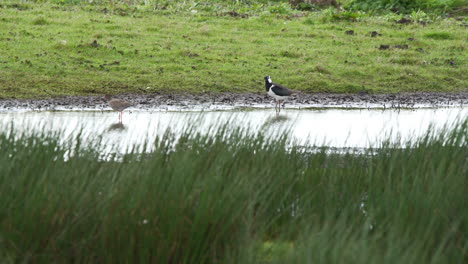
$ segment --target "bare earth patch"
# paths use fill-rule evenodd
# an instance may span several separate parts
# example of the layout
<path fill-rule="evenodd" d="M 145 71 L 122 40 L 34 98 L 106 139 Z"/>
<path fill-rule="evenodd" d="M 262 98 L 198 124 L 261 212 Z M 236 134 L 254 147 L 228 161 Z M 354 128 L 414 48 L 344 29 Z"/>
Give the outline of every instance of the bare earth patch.
<path fill-rule="evenodd" d="M 408 108 L 431 107 L 463 107 L 468 105 L 468 91 L 458 93 L 412 93 L 390 94 L 340 94 L 318 93 L 297 93 L 290 97 L 286 104 L 286 108 Z M 259 107 L 264 108 L 273 107 L 273 100 L 264 93 L 218 93 L 184 94 L 172 93 L 162 94 L 153 93 L 149 94 L 127 94 L 115 96 L 134 103 L 132 109 L 145 110 L 227 110 L 237 108 Z M 0 100 L 0 111 L 35 110 L 105 110 L 107 106 L 100 96 L 66 96 L 48 99 L 6 99 Z"/>

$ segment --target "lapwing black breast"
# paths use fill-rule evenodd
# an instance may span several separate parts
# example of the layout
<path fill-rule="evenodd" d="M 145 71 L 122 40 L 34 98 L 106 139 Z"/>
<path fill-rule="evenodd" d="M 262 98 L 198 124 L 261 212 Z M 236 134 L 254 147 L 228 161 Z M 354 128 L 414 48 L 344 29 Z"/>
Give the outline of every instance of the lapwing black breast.
<path fill-rule="evenodd" d="M 266 89 L 268 95 L 274 98 L 278 101 L 280 101 L 284 100 L 294 93 L 289 89 L 286 87 L 276 83 L 272 82 L 271 78 L 270 76 L 266 76 L 264 77 L 265 81 L 265 85 Z"/>

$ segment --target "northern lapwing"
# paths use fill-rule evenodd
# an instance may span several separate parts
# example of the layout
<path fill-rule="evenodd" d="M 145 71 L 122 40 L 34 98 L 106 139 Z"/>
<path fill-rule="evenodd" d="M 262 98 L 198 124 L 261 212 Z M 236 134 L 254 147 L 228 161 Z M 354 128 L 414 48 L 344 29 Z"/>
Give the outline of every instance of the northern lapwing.
<path fill-rule="evenodd" d="M 107 94 L 101 99 L 106 100 L 108 104 L 114 111 L 118 111 L 119 113 L 119 122 L 122 122 L 122 119 L 123 111 L 127 108 L 133 105 L 133 104 L 127 101 L 120 99 L 113 99 L 111 95 Z"/>
<path fill-rule="evenodd" d="M 268 95 L 272 97 L 276 100 L 275 109 L 279 114 L 281 108 L 281 104 L 282 102 L 284 107 L 284 100 L 291 96 L 293 92 L 289 89 L 288 88 L 276 83 L 273 83 L 270 76 L 266 76 L 264 77 L 265 81 L 265 87 Z"/>

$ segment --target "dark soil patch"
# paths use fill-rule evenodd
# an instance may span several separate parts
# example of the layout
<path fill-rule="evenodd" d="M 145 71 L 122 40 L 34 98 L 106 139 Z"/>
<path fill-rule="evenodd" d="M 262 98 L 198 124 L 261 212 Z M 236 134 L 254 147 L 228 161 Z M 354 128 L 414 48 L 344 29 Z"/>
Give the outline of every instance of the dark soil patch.
<path fill-rule="evenodd" d="M 406 18 L 402 18 L 402 19 L 395 21 L 395 23 L 402 24 L 408 24 L 414 22 L 410 19 Z"/>
<path fill-rule="evenodd" d="M 97 40 L 94 40 L 93 42 L 89 44 L 89 46 L 97 48 L 100 47 L 100 44 L 98 44 Z"/>
<path fill-rule="evenodd" d="M 388 45 L 382 45 L 384 44 L 380 45 L 379 50 L 386 50 L 390 48 L 390 46 Z"/>
<path fill-rule="evenodd" d="M 373 31 L 369 33 L 371 37 L 383 36 L 381 35 L 383 34 L 381 34 L 376 31 Z"/>
<path fill-rule="evenodd" d="M 392 108 L 431 107 L 464 106 L 468 106 L 468 91 L 457 93 L 426 93 L 378 94 L 369 94 L 365 93 L 351 94 L 307 93 L 298 92 L 292 96 L 287 100 L 286 107 L 329 107 L 360 108 L 373 107 Z M 263 107 L 273 105 L 273 99 L 264 93 L 225 93 L 180 94 L 176 93 L 159 94 L 155 93 L 147 94 L 123 94 L 116 97 L 129 101 L 135 104 L 135 108 L 144 110 L 163 108 L 169 106 L 180 107 L 186 109 L 196 106 L 202 105 L 225 106 L 254 107 L 258 106 Z M 65 96 L 61 97 L 48 99 L 8 99 L 0 100 L 0 109 L 4 111 L 12 111 L 18 109 L 45 110 L 65 109 L 102 109 L 107 107 L 101 96 Z"/>
<path fill-rule="evenodd" d="M 231 11 L 224 13 L 224 15 L 234 17 L 246 18 L 249 16 L 246 14 L 242 14 L 238 13 L 235 11 Z"/>
<path fill-rule="evenodd" d="M 402 45 L 397 45 L 393 46 L 393 48 L 398 49 L 407 49 L 410 47 L 406 44 Z"/>
<path fill-rule="evenodd" d="M 383 44 L 379 46 L 379 50 L 387 50 L 391 48 L 394 49 L 407 49 L 410 47 L 406 44 L 400 45 L 395 45 L 391 47 L 389 46 L 391 45 L 383 45 Z"/>

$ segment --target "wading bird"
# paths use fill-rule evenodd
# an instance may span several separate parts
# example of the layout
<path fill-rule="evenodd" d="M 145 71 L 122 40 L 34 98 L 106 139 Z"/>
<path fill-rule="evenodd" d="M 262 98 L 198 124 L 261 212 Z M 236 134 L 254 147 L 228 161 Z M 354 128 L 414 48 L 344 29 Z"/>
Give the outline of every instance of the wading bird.
<path fill-rule="evenodd" d="M 265 85 L 266 89 L 268 95 L 272 97 L 276 100 L 275 109 L 277 113 L 279 113 L 281 109 L 281 103 L 283 103 L 283 108 L 284 106 L 284 100 L 288 98 L 293 92 L 289 89 L 279 84 L 275 83 L 273 83 L 270 76 L 266 76 L 264 77 L 265 81 Z"/>
<path fill-rule="evenodd" d="M 127 108 L 133 105 L 133 104 L 127 101 L 120 99 L 113 99 L 110 94 L 106 94 L 102 99 L 106 101 L 107 101 L 108 105 L 115 111 L 118 111 L 119 113 L 119 121 L 121 124 L 122 120 L 123 111 Z"/>

